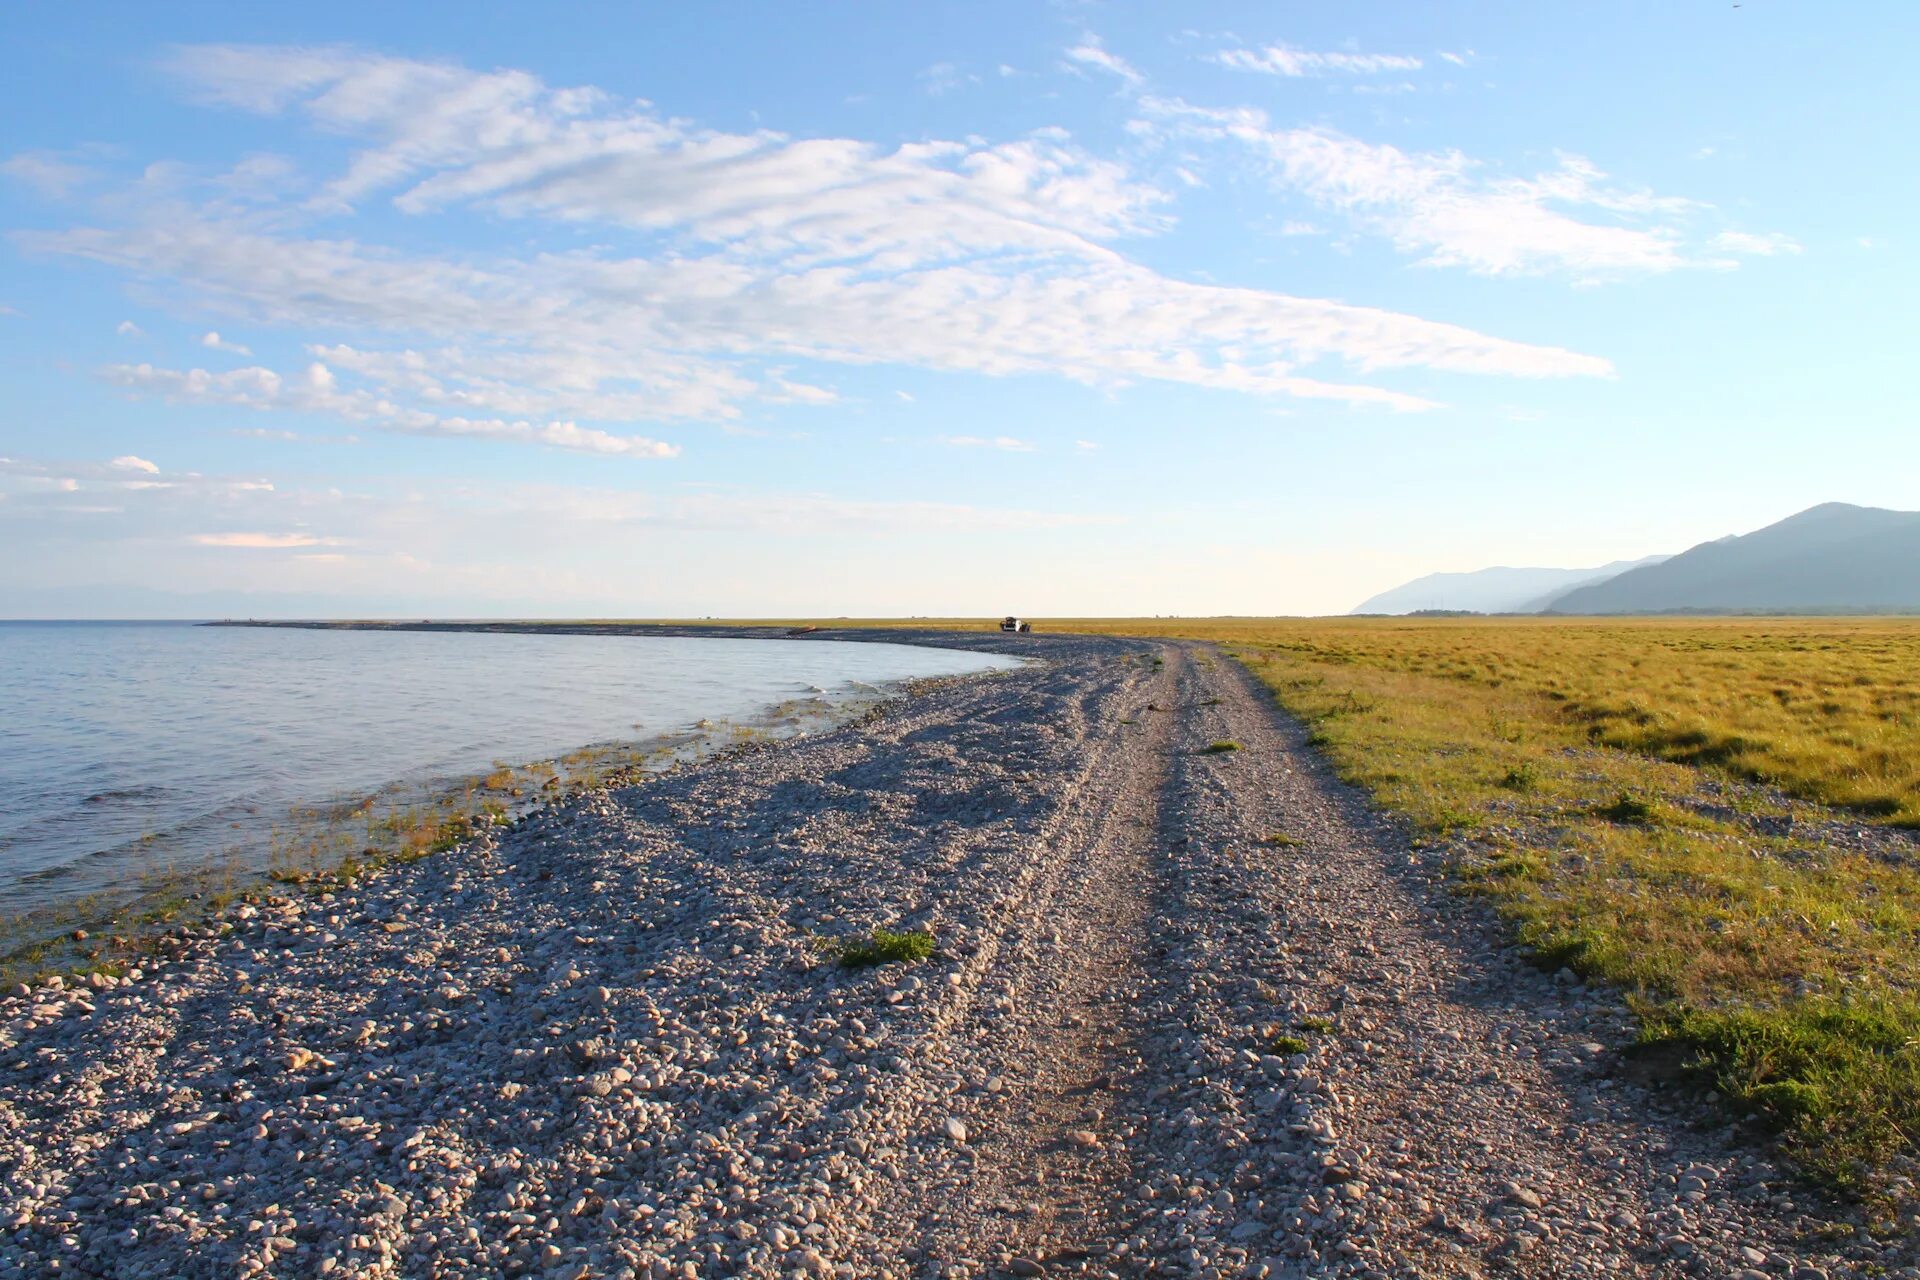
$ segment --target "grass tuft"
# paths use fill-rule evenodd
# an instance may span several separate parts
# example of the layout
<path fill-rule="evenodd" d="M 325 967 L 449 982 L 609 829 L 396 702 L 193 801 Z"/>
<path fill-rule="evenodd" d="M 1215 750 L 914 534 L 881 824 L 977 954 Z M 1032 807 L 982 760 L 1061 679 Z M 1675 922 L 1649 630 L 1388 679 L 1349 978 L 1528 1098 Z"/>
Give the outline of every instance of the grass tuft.
<path fill-rule="evenodd" d="M 1654 807 L 1647 802 L 1622 791 L 1613 801 L 1593 808 L 1595 815 L 1608 821 L 1621 824 L 1645 824 L 1651 822 L 1655 815 Z"/>
<path fill-rule="evenodd" d="M 1689 1009 L 1682 1006 L 1663 1006 L 1644 1013 L 1641 1045 L 1651 1048 L 1678 1048 L 1687 1054 L 1684 1066 L 1771 1125 L 1810 1171 L 1839 1190 L 1865 1191 L 1873 1171 L 1901 1152 L 1920 1108 L 1920 1018 L 1910 1004 L 1878 999 L 1848 1002 L 1813 997 L 1776 1008 Z"/>
<path fill-rule="evenodd" d="M 1236 741 L 1223 739 L 1212 742 L 1203 750 L 1203 754 L 1224 754 L 1243 750 L 1242 744 Z"/>
<path fill-rule="evenodd" d="M 850 968 L 869 967 L 894 963 L 911 963 L 927 960 L 933 954 L 934 942 L 932 934 L 921 929 L 897 932 L 875 927 L 869 936 L 843 940 L 834 945 L 834 955 L 842 965 Z"/>

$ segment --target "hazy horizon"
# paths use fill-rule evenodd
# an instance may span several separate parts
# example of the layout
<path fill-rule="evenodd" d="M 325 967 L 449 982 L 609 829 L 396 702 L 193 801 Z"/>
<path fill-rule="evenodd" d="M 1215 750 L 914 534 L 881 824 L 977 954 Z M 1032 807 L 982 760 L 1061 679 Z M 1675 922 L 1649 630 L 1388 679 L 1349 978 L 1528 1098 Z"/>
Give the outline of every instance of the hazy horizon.
<path fill-rule="evenodd" d="M 648 11 L 586 4 L 538 25 L 449 5 L 36 7 L 11 13 L 0 97 L 0 539 L 0 617 L 667 617 L 1329 615 L 1421 575 L 1507 565 L 1576 567 L 1678 552 L 1831 501 L 1912 510 L 1920 468 L 1898 376 L 1912 342 L 1914 172 L 1897 157 L 1917 98 L 1904 57 L 1920 24 L 1911 7 L 1869 3 L 1851 24 L 1793 6 L 1628 4 L 1586 14 L 1499 3 L 1456 15 L 1371 3 L 1297 13 L 1226 3 L 1183 15 L 1102 5 Z"/>

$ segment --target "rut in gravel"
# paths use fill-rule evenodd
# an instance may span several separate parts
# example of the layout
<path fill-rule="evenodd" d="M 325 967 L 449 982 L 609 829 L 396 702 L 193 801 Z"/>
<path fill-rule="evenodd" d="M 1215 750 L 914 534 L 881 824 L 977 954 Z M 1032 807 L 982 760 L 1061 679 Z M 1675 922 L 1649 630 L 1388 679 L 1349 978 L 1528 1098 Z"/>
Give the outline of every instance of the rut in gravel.
<path fill-rule="evenodd" d="M 1002 924 L 994 967 L 1011 978 L 1007 1002 L 1017 1015 L 994 1025 L 963 1014 L 949 1035 L 980 1050 L 992 1085 L 981 1106 L 968 1113 L 971 1167 L 944 1196 L 924 1187 L 912 1196 L 903 1235 L 934 1264 L 995 1260 L 1019 1273 L 1041 1267 L 1051 1274 L 1114 1274 L 1107 1259 L 1134 1230 L 1132 1195 L 1142 1174 L 1129 1140 L 1137 1131 L 1145 1090 L 1165 1075 L 1147 1056 L 1135 1007 L 1149 984 L 1160 887 L 1155 870 L 1155 848 L 1166 838 L 1164 796 L 1176 723 L 1169 711 L 1184 657 L 1175 649 L 1159 662 L 1139 655 L 1140 675 L 1123 683 L 1114 697 L 1084 707 L 1090 762 L 1065 809 L 1072 817 L 1051 836 L 1042 875 Z"/>

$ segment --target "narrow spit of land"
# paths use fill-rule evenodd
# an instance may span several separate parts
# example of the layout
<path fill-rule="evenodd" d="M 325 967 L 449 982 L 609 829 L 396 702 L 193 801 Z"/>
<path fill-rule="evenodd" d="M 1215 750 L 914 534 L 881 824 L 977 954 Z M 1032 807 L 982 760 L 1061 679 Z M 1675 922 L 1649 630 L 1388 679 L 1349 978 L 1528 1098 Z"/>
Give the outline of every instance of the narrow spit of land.
<path fill-rule="evenodd" d="M 1246 673 L 1205 646 L 1084 637 L 874 636 L 1014 651 L 1045 660 L 1015 673 L 946 683 L 854 726 L 575 799 L 467 846 L 327 897 L 238 906 L 130 982 L 6 995 L 0 1005 L 0 1276 L 936 1276 L 1852 1276 L 1905 1264 L 1864 1237 L 1836 1238 L 1816 1202 L 1758 1151 L 1618 1068 L 1628 1029 L 1613 997 L 1537 973 L 1445 889 L 1442 872 L 1329 776 Z M 846 970 L 822 946 L 877 926 L 931 929 L 938 949 L 926 963 Z"/>

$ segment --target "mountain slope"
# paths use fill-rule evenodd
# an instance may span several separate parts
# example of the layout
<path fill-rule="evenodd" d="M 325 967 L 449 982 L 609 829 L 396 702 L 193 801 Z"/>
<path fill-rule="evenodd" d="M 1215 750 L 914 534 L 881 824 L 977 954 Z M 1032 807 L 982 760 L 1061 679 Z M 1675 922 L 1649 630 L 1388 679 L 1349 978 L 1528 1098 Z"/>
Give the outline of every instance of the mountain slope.
<path fill-rule="evenodd" d="M 1574 588 L 1604 580 L 1627 570 L 1656 562 L 1664 557 L 1652 557 L 1637 561 L 1620 561 L 1604 566 L 1584 569 L 1497 567 L 1469 572 L 1429 574 L 1369 598 L 1351 611 L 1355 614 L 1404 614 L 1421 610 L 1451 610 L 1493 613 L 1536 611 Z"/>
<path fill-rule="evenodd" d="M 1828 502 L 1751 533 L 1702 544 L 1661 563 L 1624 572 L 1605 581 L 1576 587 L 1555 598 L 1548 607 L 1552 612 L 1592 614 L 1679 611 L 1920 611 L 1920 514 Z"/>

